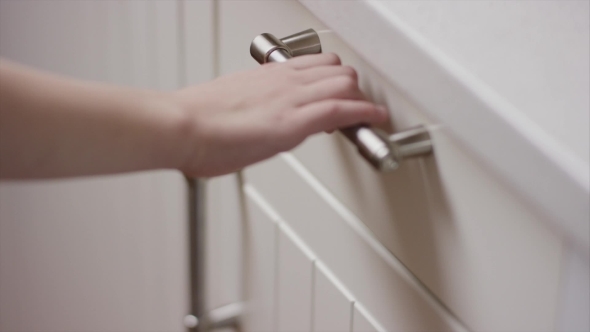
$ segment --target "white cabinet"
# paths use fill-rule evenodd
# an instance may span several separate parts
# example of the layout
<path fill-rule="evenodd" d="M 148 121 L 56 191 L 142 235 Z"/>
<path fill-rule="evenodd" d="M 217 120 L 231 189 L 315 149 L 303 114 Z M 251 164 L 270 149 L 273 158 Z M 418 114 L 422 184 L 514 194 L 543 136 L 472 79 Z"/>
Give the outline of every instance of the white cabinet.
<path fill-rule="evenodd" d="M 323 51 L 338 53 L 345 64 L 353 65 L 359 73 L 361 86 L 368 98 L 388 106 L 393 120 L 389 130 L 398 131 L 424 123 L 433 135 L 434 156 L 408 161 L 392 174 L 378 174 L 358 154 L 355 148 L 339 134 L 318 134 L 290 152 L 244 170 L 244 183 L 254 188 L 314 253 L 317 260 L 314 285 L 327 284 L 313 290 L 314 304 L 333 302 L 325 313 L 315 316 L 320 308 L 313 307 L 312 323 L 321 329 L 339 325 L 346 316 L 352 319 L 352 328 L 384 330 L 462 330 L 525 331 L 551 330 L 557 325 L 558 299 L 562 291 L 561 278 L 563 236 L 551 226 L 552 217 L 526 199 L 491 166 L 455 136 L 455 126 L 446 126 L 444 119 L 434 118 L 430 109 L 433 89 L 411 95 L 388 79 L 389 72 L 371 66 L 379 61 L 365 61 L 338 37 L 339 33 L 352 35 L 374 22 L 349 22 L 338 26 L 340 30 L 333 33 L 297 2 L 241 1 L 219 1 L 218 5 L 219 21 L 219 68 L 221 74 L 258 66 L 247 54 L 252 37 L 267 31 L 279 37 L 310 28 L 319 30 Z M 347 21 L 338 15 L 360 4 L 312 1 L 305 5 L 319 12 L 325 11 L 330 23 Z M 320 276 L 318 266 L 326 266 L 350 293 L 351 298 L 328 287 L 329 283 Z M 414 70 L 410 65 L 404 67 L 391 57 L 391 69 L 409 76 Z M 352 314 L 346 314 L 344 308 L 348 301 L 359 306 L 350 308 Z M 420 83 L 402 76 L 414 89 Z M 436 76 L 425 85 L 444 78 Z M 382 54 L 375 54 L 375 59 L 382 60 Z M 451 103 L 445 98 L 444 107 Z"/>

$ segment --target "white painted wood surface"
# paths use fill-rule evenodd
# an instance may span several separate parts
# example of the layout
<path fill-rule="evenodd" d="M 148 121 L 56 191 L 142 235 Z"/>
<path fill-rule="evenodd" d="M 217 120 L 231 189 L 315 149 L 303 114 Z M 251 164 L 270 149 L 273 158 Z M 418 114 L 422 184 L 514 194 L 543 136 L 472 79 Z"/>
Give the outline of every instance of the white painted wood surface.
<path fill-rule="evenodd" d="M 340 282 L 327 268 L 323 263 L 317 261 L 315 265 L 314 288 L 313 323 L 312 331 L 317 332 L 330 332 L 337 331 L 348 332 L 352 331 L 352 322 L 354 299 Z"/>
<path fill-rule="evenodd" d="M 276 283 L 277 277 L 278 247 L 278 231 L 277 220 L 268 215 L 268 211 L 261 208 L 260 200 L 254 201 L 257 196 L 245 198 L 244 215 L 244 258 L 245 278 L 244 302 L 246 300 L 246 311 L 242 323 L 243 330 L 248 331 L 272 332 L 277 331 L 277 287 Z"/>
<path fill-rule="evenodd" d="M 187 206 L 184 178 L 176 172 L 148 172 L 140 174 L 61 181 L 0 182 L 0 331 L 183 331 L 182 320 L 188 309 L 188 285 L 186 220 Z M 177 3 L 173 1 L 0 1 L 0 56 L 42 69 L 80 78 L 148 88 L 167 89 L 177 88 L 180 81 L 178 74 L 183 66 L 178 57 L 178 38 Z M 191 35 L 197 41 L 209 31 Z M 210 66 L 206 63 L 199 63 L 204 69 Z"/>
<path fill-rule="evenodd" d="M 342 283 L 387 330 L 417 331 L 430 330 L 465 331 L 462 325 L 441 306 L 422 285 L 372 234 L 361 221 L 342 205 L 324 188 L 301 168 L 293 169 L 295 158 L 287 156 L 273 159 L 246 170 L 246 183 L 251 183 L 280 215 L 283 220 L 302 238 L 317 258 L 323 262 Z"/>
<path fill-rule="evenodd" d="M 398 17 L 439 49 L 511 103 L 528 118 L 538 125 L 557 141 L 587 164 L 590 163 L 590 62 L 590 1 L 479 1 L 445 1 L 427 2 L 401 1 L 382 1 L 382 6 Z"/>
<path fill-rule="evenodd" d="M 246 269 L 249 280 L 246 287 L 254 286 L 252 290 L 246 290 L 247 311 L 244 319 L 246 323 L 242 327 L 247 331 L 260 331 L 251 327 L 250 319 L 255 325 L 261 321 L 268 322 L 268 316 L 276 316 L 276 310 L 266 308 L 273 303 L 278 303 L 278 299 L 282 297 L 276 283 L 279 277 L 278 273 L 279 269 L 279 240 L 280 233 L 289 238 L 285 241 L 291 242 L 300 254 L 313 261 L 313 273 L 311 286 L 312 296 L 312 305 L 306 308 L 313 319 L 309 331 L 386 331 L 354 297 L 350 291 L 302 240 L 264 197 L 251 184 L 244 184 L 243 189 L 246 201 L 244 213 L 246 225 L 253 225 L 251 234 L 266 235 L 261 237 L 246 237 L 258 241 L 255 246 L 259 249 L 264 248 L 265 252 L 254 250 L 247 254 L 246 261 L 263 258 L 266 273 L 262 277 L 255 275 L 256 269 L 255 264 Z M 269 246 L 270 232 L 268 226 L 272 224 L 276 238 L 275 247 Z M 268 264 L 270 256 L 277 260 L 275 264 Z M 264 286 L 263 290 L 252 284 L 252 281 Z M 248 252 L 253 244 L 249 244 L 244 248 Z M 274 265 L 274 274 L 269 271 L 271 265 Z M 272 274 L 276 277 L 275 282 L 271 281 Z M 304 327 L 299 327 L 303 331 L 309 330 Z M 274 300 L 269 299 L 272 292 Z M 267 304 L 261 306 L 262 301 Z"/>
<path fill-rule="evenodd" d="M 368 313 L 358 302 L 354 304 L 352 331 L 355 332 L 385 332 L 386 330 L 380 326 L 378 324 L 375 320 L 370 317 Z"/>
<path fill-rule="evenodd" d="M 549 46 L 543 45 L 522 52 L 507 50 L 506 57 L 508 76 L 484 77 L 476 70 L 485 65 L 485 58 L 476 64 L 477 52 L 466 58 L 456 58 L 470 47 L 453 48 L 453 38 L 440 38 L 456 20 L 448 19 L 441 29 L 427 15 L 448 10 L 416 10 L 413 15 L 399 16 L 394 9 L 400 7 L 393 2 L 366 0 L 331 2 L 301 0 L 302 3 L 340 36 L 384 76 L 428 114 L 439 121 L 493 172 L 544 213 L 557 229 L 586 251 L 590 248 L 590 166 L 587 160 L 588 113 L 588 81 L 587 46 L 574 46 L 563 53 L 575 56 L 574 65 L 558 65 L 537 57 L 527 62 L 526 55 L 528 51 L 543 50 Z M 513 95 L 523 90 L 523 96 L 542 94 L 555 83 L 535 83 L 505 96 L 505 89 L 538 76 L 527 77 L 527 72 L 539 67 L 550 67 L 548 76 L 559 78 L 556 82 L 566 82 L 565 86 L 550 94 L 548 99 L 563 93 L 562 107 L 571 107 L 573 120 L 561 121 L 561 110 L 545 109 L 539 112 L 533 106 L 545 99 L 524 103 Z M 541 2 L 505 2 L 496 6 L 520 6 L 520 10 L 510 12 L 512 18 L 519 13 L 529 13 L 528 20 L 542 24 L 543 28 L 535 33 L 532 40 L 550 43 L 560 34 L 546 36 L 541 32 L 551 28 L 561 33 L 560 20 L 569 20 L 565 9 L 527 11 L 526 5 L 536 6 Z M 575 18 L 565 24 L 564 31 L 574 30 L 562 43 L 588 45 L 588 17 L 587 2 L 573 2 L 567 6 L 552 1 L 548 6 L 570 7 L 577 11 Z M 508 39 L 511 47 L 527 47 L 528 43 L 517 43 L 522 34 Z M 521 72 L 509 66 L 524 62 L 532 68 Z M 478 4 L 457 3 L 449 8 L 464 6 L 485 6 L 492 3 L 479 1 Z M 458 25 L 453 28 L 469 30 L 459 35 L 464 36 L 471 31 L 482 31 L 486 30 Z M 404 6 L 412 8 L 429 5 L 425 2 L 405 2 Z M 513 76 L 520 76 L 516 81 L 499 90 L 498 86 Z M 490 20 L 503 10 L 489 10 Z M 523 59 L 509 59 L 516 52 Z M 573 70 L 577 73 L 571 78 L 566 74 Z M 531 32 L 538 29 L 532 26 L 524 30 Z M 490 73 L 501 63 L 487 69 Z M 482 41 L 486 43 L 486 34 L 482 32 Z M 469 39 L 456 41 L 467 44 Z M 428 30 L 424 35 L 416 30 Z M 569 127 L 570 122 L 581 123 Z M 487 40 L 493 48 L 493 40 Z M 544 21 L 545 15 L 552 20 Z M 550 52 L 549 59 L 556 53 Z"/>
<path fill-rule="evenodd" d="M 556 331 L 571 332 L 575 332 L 590 331 L 590 263 L 587 256 L 580 254 L 579 250 L 573 250 L 569 247 L 564 253 L 565 257 L 562 272 L 562 288 L 560 296 L 558 300 L 558 318 L 555 329 Z"/>
<path fill-rule="evenodd" d="M 561 261 L 561 239 L 541 222 L 538 215 L 518 202 L 518 198 L 508 191 L 467 155 L 460 150 L 442 129 L 431 133 L 435 140 L 436 160 L 412 161 L 403 166 L 394 174 L 383 176 L 376 173 L 357 155 L 357 151 L 343 138 L 323 135 L 310 139 L 292 152 L 324 186 L 368 226 L 378 239 L 459 316 L 475 329 L 489 327 L 496 331 L 518 327 L 522 330 L 553 326 L 555 299 L 558 292 Z"/>
<path fill-rule="evenodd" d="M 216 16 L 214 0 L 200 0 L 196 1 L 188 0 L 179 0 L 179 15 L 183 29 L 181 29 L 179 37 L 181 41 L 179 58 L 185 63 L 185 68 L 180 72 L 181 78 L 185 80 L 186 85 L 196 84 L 205 82 L 214 78 L 218 75 L 216 65 L 217 61 L 216 44 L 215 38 L 217 38 L 215 25 L 217 21 Z"/>
<path fill-rule="evenodd" d="M 277 288 L 277 331 L 286 332 L 311 331 L 312 327 L 313 298 L 315 293 L 314 286 L 314 267 L 315 256 L 301 240 L 289 227 L 284 224 L 280 224 L 278 235 Z"/>

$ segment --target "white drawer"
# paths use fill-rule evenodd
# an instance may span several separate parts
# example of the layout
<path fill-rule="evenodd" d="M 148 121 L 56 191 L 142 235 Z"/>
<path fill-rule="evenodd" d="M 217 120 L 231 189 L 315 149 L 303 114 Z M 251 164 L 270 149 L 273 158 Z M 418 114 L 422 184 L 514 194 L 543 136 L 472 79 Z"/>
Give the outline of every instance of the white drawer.
<path fill-rule="evenodd" d="M 375 72 L 332 33 L 320 33 L 323 51 L 339 53 L 345 64 L 352 64 L 359 72 L 362 88 L 370 98 L 389 107 L 392 117 L 391 130 L 398 131 L 420 124 L 428 125 L 434 140 L 435 154 L 430 157 L 406 162 L 399 170 L 387 175 L 376 173 L 339 134 L 314 136 L 293 151 L 294 161 L 311 174 L 336 202 L 341 205 L 370 230 L 370 234 L 416 276 L 425 287 L 468 327 L 475 330 L 506 331 L 551 330 L 554 326 L 560 267 L 561 239 L 548 229 L 540 212 L 532 209 L 490 173 L 488 169 L 454 140 L 444 127 L 429 119 L 405 95 Z M 429 305 L 422 304 L 409 313 L 402 308 L 403 314 L 390 314 L 392 306 L 399 306 L 401 299 L 408 302 L 407 294 L 384 294 L 380 287 L 390 287 L 398 281 L 383 282 L 385 265 L 372 265 L 359 276 L 342 265 L 340 270 L 333 268 L 354 256 L 356 239 L 347 245 L 341 234 L 344 222 L 317 191 L 319 187 L 309 187 L 299 175 L 294 175 L 293 167 L 279 157 L 247 170 L 247 178 L 285 218 L 331 269 L 337 270 L 345 285 L 371 300 L 364 304 L 387 329 L 402 327 L 409 329 L 431 328 L 450 329 Z M 262 32 L 271 32 L 279 37 L 313 27 L 319 31 L 326 28 L 296 1 L 223 1 L 219 3 L 220 23 L 220 73 L 228 73 L 257 65 L 245 54 L 251 39 Z M 413 320 L 422 317 L 422 324 Z"/>

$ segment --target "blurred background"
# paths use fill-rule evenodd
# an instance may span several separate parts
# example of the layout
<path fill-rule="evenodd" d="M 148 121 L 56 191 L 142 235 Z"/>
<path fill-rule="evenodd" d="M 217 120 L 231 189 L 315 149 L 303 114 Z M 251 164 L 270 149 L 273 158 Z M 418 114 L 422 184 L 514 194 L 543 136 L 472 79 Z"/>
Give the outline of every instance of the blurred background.
<path fill-rule="evenodd" d="M 160 171 L 127 175 L 51 181 L 12 182 L 2 181 L 0 185 L 0 331 L 183 331 L 182 317 L 188 313 L 189 293 L 187 220 L 188 216 L 186 179 L 176 171 Z M 195 61 L 203 66 L 204 70 L 193 70 L 199 77 L 189 76 L 180 53 L 182 14 L 179 1 L 2 1 L 0 5 L 0 56 L 37 68 L 84 79 L 138 87 L 168 90 L 211 78 L 211 66 L 206 62 Z M 211 14 L 196 3 L 193 9 L 189 4 L 190 15 L 200 24 L 199 31 L 204 36 L 211 32 L 207 23 Z M 210 44 L 200 43 L 201 54 L 208 54 Z"/>

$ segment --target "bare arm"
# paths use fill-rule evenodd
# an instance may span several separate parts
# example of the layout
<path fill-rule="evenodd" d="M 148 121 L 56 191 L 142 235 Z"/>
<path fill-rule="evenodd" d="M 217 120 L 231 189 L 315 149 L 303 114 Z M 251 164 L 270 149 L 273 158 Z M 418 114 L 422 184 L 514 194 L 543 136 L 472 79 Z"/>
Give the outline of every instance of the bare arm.
<path fill-rule="evenodd" d="M 169 168 L 178 166 L 181 156 L 176 150 L 182 143 L 182 115 L 179 109 L 172 104 L 166 94 L 152 91 L 147 91 L 83 82 L 42 73 L 4 61 L 0 65 L 0 176 L 4 178 L 41 178 L 112 173 L 155 168 Z"/>
<path fill-rule="evenodd" d="M 356 83 L 356 75 L 351 68 L 340 66 L 338 58 L 333 55 L 317 55 L 294 59 L 282 64 L 266 65 L 254 70 L 239 73 L 175 92 L 161 92 L 120 87 L 80 81 L 40 72 L 5 61 L 0 61 L 0 178 L 41 178 L 105 174 L 153 169 L 177 169 L 194 176 L 212 176 L 228 173 L 292 148 L 312 134 L 362 122 L 373 123 L 387 119 L 384 110 L 365 100 Z"/>

